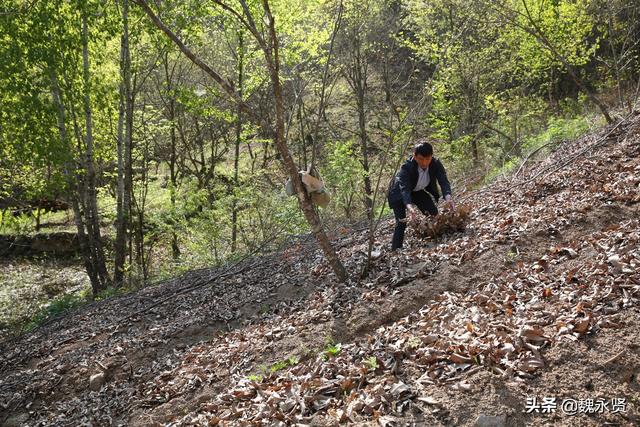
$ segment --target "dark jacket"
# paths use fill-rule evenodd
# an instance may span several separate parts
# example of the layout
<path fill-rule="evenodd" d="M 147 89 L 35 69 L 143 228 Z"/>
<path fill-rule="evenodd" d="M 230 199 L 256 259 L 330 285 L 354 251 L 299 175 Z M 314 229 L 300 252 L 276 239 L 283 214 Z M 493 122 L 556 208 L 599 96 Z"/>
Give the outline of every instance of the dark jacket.
<path fill-rule="evenodd" d="M 399 171 L 391 181 L 388 193 L 388 201 L 390 205 L 396 205 L 403 203 L 406 205 L 412 203 L 411 194 L 417 183 L 418 179 L 418 164 L 411 156 L 402 166 Z M 450 184 L 447 177 L 445 168 L 439 160 L 434 157 L 429 167 L 430 182 L 425 189 L 434 197 L 437 203 L 440 196 L 436 184 L 436 180 L 441 188 L 443 195 L 451 194 Z"/>

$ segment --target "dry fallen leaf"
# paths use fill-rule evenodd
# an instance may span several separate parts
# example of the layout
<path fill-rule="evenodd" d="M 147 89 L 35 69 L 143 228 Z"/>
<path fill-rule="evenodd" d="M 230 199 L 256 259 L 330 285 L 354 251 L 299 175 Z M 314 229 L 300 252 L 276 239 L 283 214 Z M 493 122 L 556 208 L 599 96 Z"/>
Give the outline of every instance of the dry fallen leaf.
<path fill-rule="evenodd" d="M 583 334 L 587 332 L 589 328 L 591 322 L 591 318 L 587 316 L 587 318 L 577 321 L 574 325 L 573 331 Z"/>

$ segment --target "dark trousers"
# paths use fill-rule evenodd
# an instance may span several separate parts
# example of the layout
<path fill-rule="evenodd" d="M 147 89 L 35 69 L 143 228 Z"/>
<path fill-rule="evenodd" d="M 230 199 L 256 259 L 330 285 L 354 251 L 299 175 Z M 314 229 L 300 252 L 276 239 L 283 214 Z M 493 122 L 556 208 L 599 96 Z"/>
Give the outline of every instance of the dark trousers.
<path fill-rule="evenodd" d="M 392 240 L 392 250 L 399 248 L 402 248 L 407 223 L 406 222 L 406 207 L 403 201 L 401 200 L 398 202 L 390 205 L 394 212 L 396 224 Z M 411 196 L 414 205 L 424 214 L 437 215 L 438 211 L 435 198 L 424 190 L 412 192 Z"/>

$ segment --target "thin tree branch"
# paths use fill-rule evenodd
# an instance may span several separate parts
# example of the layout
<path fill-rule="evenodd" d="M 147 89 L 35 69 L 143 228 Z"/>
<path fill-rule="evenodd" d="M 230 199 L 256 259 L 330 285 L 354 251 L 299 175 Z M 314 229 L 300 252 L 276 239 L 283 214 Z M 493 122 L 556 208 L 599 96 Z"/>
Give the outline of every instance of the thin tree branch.
<path fill-rule="evenodd" d="M 257 119 L 256 115 L 249 105 L 240 99 L 238 94 L 232 86 L 217 72 L 197 56 L 193 52 L 173 31 L 171 31 L 149 6 L 145 0 L 131 0 L 136 4 L 142 8 L 152 21 L 154 25 L 166 34 L 191 61 L 213 78 L 228 95 L 239 105 L 243 112 L 255 119 Z"/>
<path fill-rule="evenodd" d="M 214 3 L 221 7 L 224 10 L 228 12 L 234 16 L 248 29 L 257 40 L 261 44 L 265 44 L 264 39 L 261 34 L 257 30 L 257 28 L 248 8 L 245 2 L 241 1 L 244 13 L 247 18 L 246 19 L 237 11 L 225 3 L 219 0 L 214 0 Z"/>

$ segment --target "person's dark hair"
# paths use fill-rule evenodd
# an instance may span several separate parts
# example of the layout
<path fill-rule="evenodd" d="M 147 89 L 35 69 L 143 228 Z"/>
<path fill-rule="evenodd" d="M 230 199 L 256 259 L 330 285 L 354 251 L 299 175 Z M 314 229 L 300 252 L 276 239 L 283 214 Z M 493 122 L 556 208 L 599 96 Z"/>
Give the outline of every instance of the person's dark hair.
<path fill-rule="evenodd" d="M 433 148 L 431 144 L 427 142 L 418 142 L 414 147 L 414 153 L 415 155 L 419 154 L 426 157 L 427 156 L 432 156 L 433 154 Z"/>

